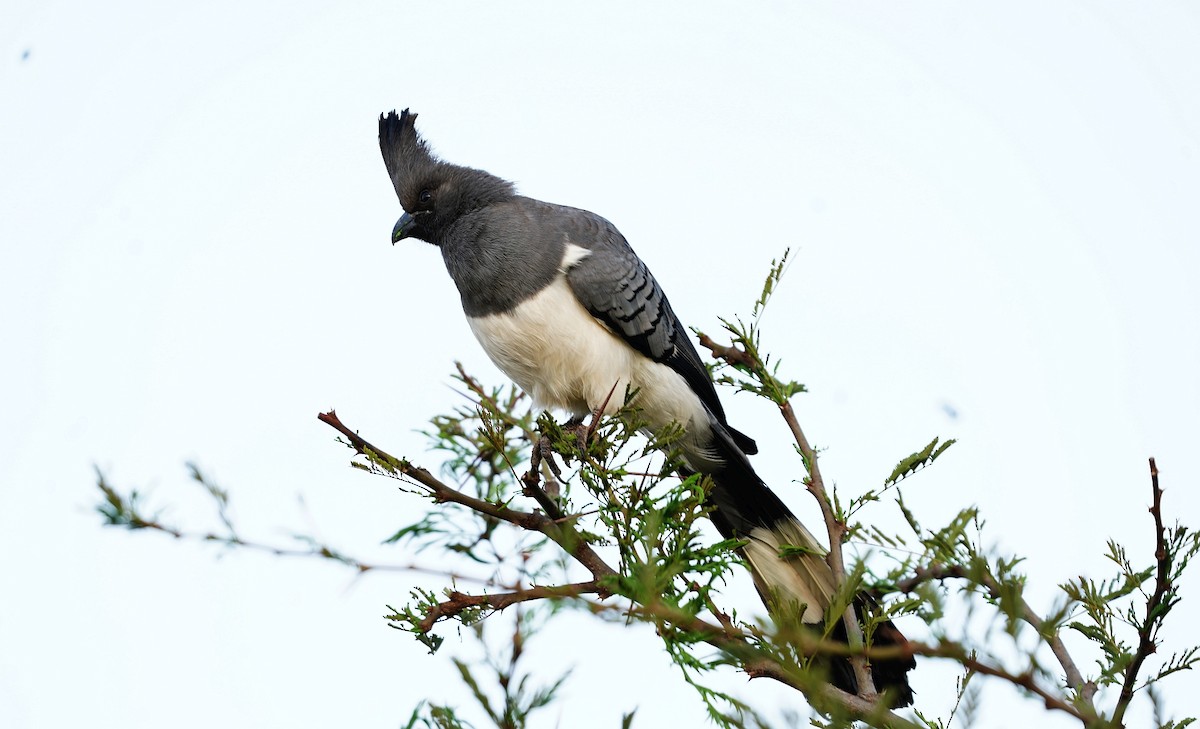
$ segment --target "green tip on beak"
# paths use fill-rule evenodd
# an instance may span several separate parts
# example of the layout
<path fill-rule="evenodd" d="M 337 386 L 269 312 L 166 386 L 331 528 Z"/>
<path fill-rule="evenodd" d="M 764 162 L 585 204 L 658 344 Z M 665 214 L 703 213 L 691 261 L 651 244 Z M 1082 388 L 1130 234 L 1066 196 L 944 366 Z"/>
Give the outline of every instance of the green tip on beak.
<path fill-rule="evenodd" d="M 391 240 L 393 245 L 397 242 L 409 236 L 415 224 L 414 218 L 406 212 L 397 222 L 393 228 Z"/>

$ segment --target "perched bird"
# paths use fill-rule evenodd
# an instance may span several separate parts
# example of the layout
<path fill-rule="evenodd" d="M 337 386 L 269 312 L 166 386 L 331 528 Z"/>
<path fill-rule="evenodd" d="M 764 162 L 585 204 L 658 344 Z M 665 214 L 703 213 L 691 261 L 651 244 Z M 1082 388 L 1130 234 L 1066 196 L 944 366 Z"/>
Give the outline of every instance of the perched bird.
<path fill-rule="evenodd" d="M 412 237 L 438 246 L 458 292 L 471 329 L 493 362 L 530 396 L 537 407 L 562 410 L 579 419 L 603 409 L 609 414 L 623 405 L 627 387 L 637 391 L 635 403 L 650 428 L 682 425 L 681 449 L 688 468 L 711 477 L 711 520 L 725 537 L 747 540 L 742 550 L 768 608 L 782 600 L 803 606 L 802 622 L 821 626 L 836 585 L 819 543 L 757 475 L 746 456 L 758 452 L 754 441 L 729 425 L 708 372 L 661 288 L 618 230 L 606 219 L 587 211 L 519 196 L 512 183 L 484 171 L 446 163 L 434 156 L 413 125 L 417 115 L 407 110 L 380 116 L 379 135 L 383 159 L 404 212 L 392 231 L 392 243 Z M 911 658 L 872 662 L 876 690 L 891 690 L 894 706 L 907 706 L 913 699 L 905 673 L 915 665 Z M 857 682 L 847 660 L 829 660 L 830 681 L 843 690 L 856 694 Z M 904 637 L 889 623 L 876 629 L 875 644 L 903 644 Z M 781 558 L 781 546 L 804 548 Z"/>

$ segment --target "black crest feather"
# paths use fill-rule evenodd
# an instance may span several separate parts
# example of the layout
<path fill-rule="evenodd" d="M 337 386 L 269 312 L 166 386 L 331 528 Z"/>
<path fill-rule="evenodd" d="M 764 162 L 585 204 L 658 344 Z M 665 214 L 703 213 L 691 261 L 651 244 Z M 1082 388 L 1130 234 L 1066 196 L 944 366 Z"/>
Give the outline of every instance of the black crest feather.
<path fill-rule="evenodd" d="M 480 207 L 511 197 L 515 194 L 514 186 L 509 182 L 484 171 L 447 163 L 435 156 L 415 128 L 416 114 L 406 109 L 397 115 L 395 111 L 380 116 L 379 127 L 380 147 L 385 165 L 402 206 L 412 213 L 417 196 L 422 189 L 435 189 L 438 199 L 438 224 L 445 224 L 457 217 Z"/>
<path fill-rule="evenodd" d="M 412 113 L 406 108 L 398 115 L 394 110 L 385 115 L 381 114 L 379 122 L 379 135 L 380 147 L 386 168 L 398 196 L 403 200 L 405 182 L 426 174 L 440 162 L 431 153 L 426 143 L 420 136 L 415 127 L 416 113 Z"/>

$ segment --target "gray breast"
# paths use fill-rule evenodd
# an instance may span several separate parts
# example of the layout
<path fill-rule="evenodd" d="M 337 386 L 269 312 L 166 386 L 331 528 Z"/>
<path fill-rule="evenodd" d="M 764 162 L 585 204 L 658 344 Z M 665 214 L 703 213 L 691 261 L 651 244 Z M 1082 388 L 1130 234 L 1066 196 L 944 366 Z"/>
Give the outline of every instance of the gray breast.
<path fill-rule="evenodd" d="M 473 318 L 508 311 L 549 286 L 559 274 L 559 268 L 567 243 L 567 231 L 549 221 L 541 208 L 547 205 L 525 198 L 518 198 L 469 213 L 458 220 L 448 232 L 441 249 L 448 270 L 458 288 L 465 313 Z"/>

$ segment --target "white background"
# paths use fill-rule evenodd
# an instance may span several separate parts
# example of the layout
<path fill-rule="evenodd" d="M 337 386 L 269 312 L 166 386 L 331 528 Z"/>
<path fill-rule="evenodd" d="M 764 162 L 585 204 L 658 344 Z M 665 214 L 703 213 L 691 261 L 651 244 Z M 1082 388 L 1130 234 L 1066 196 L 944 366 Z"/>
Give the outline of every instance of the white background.
<path fill-rule="evenodd" d="M 524 194 L 593 210 L 614 221 L 652 268 L 687 324 L 715 332 L 718 316 L 747 312 L 772 258 L 791 246 L 796 259 L 766 317 L 767 345 L 812 392 L 796 402 L 829 476 L 850 493 L 878 484 L 898 460 L 938 435 L 961 439 L 938 465 L 909 484 L 906 498 L 931 526 L 976 503 L 992 543 L 1024 553 L 1032 604 L 1049 609 L 1056 584 L 1080 574 L 1105 575 L 1104 540 L 1125 541 L 1140 565 L 1152 559 L 1147 456 L 1159 458 L 1168 514 L 1198 524 L 1200 203 L 1200 15 L 1187 3 L 926 4 L 644 3 L 379 3 L 375 4 L 10 2 L 0 9 L 0 378 L 0 725 L 7 727 L 399 726 L 419 699 L 464 701 L 450 667 L 380 619 L 422 576 L 352 576 L 333 565 L 279 560 L 100 528 L 94 465 L 121 487 L 147 490 L 173 521 L 204 527 L 213 522 L 182 464 L 193 459 L 229 490 L 247 535 L 286 543 L 291 532 L 311 532 L 364 559 L 407 563 L 411 555 L 377 545 L 422 504 L 355 470 L 316 413 L 335 406 L 347 423 L 394 452 L 434 466 L 418 427 L 459 401 L 447 386 L 453 359 L 500 383 L 468 331 L 436 249 L 414 241 L 387 245 L 399 208 L 376 149 L 377 114 L 410 105 L 440 155 L 515 180 Z M 704 715 L 648 631 L 598 627 L 580 616 L 536 639 L 530 660 L 549 674 L 576 665 L 565 704 L 538 726 L 611 727 L 637 706 L 636 726 L 701 726 Z M 731 422 L 760 440 L 759 468 L 811 524 L 818 514 L 799 486 L 785 431 L 767 405 L 727 393 Z M 986 694 L 976 726 L 1069 726 L 1005 687 Z M 1192 574 L 1164 638 L 1168 650 L 1199 642 L 1200 584 Z M 952 675 L 927 660 L 913 677 L 923 713 L 946 716 Z M 789 693 L 732 675 L 724 684 L 765 709 L 799 705 Z M 1188 674 L 1164 684 L 1174 715 L 1200 712 Z M 894 526 L 896 509 L 881 504 L 874 518 Z"/>

